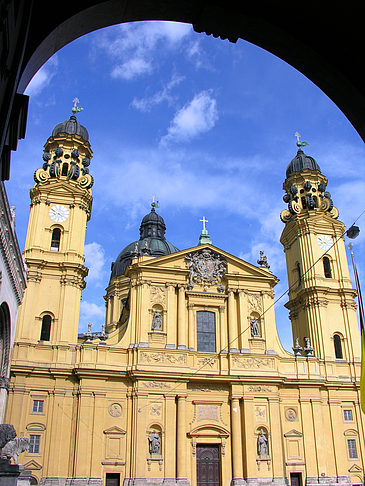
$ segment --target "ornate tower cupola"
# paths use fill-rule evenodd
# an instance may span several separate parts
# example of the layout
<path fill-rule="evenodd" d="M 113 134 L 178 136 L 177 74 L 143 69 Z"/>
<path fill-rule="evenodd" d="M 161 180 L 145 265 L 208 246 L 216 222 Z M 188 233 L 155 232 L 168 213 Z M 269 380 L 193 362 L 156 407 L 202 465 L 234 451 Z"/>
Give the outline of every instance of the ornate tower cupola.
<path fill-rule="evenodd" d="M 75 98 L 71 117 L 54 128 L 44 147 L 43 164 L 34 174 L 35 186 L 30 190 L 31 206 L 29 223 L 24 253 L 28 271 L 28 281 L 17 328 L 19 339 L 23 341 L 39 341 L 54 343 L 66 343 L 77 342 L 77 337 L 81 291 L 85 286 L 84 278 L 87 274 L 87 270 L 84 266 L 84 248 L 86 225 L 91 216 L 93 178 L 88 171 L 92 154 L 87 130 L 78 121 L 75 114 L 81 110 Z"/>
<path fill-rule="evenodd" d="M 289 286 L 289 300 L 286 305 L 290 311 L 295 349 L 303 347 L 308 357 L 313 355 L 326 359 L 332 359 L 336 355 L 334 342 L 341 339 L 342 353 L 337 352 L 337 357 L 341 355 L 350 359 L 359 356 L 357 346 L 357 325 L 354 310 L 354 292 L 350 281 L 343 236 L 345 229 L 344 224 L 338 220 L 339 212 L 333 203 L 331 195 L 327 190 L 327 181 L 314 158 L 305 154 L 301 148 L 308 143 L 299 141 L 299 134 L 296 134 L 298 150 L 296 155 L 287 167 L 283 188 L 285 192 L 283 199 L 287 206 L 281 213 L 280 218 L 285 225 L 281 238 L 286 257 Z M 335 315 L 335 309 L 341 303 L 344 316 Z"/>

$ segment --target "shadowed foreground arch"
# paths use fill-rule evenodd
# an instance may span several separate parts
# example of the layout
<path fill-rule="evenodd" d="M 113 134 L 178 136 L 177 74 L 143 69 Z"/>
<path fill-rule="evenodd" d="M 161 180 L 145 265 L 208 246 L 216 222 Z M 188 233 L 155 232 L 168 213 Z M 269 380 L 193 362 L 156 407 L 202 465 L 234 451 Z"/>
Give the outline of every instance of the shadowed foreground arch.
<path fill-rule="evenodd" d="M 192 24 L 196 32 L 201 32 L 234 42 L 241 38 L 267 50 L 290 64 L 317 85 L 338 106 L 365 141 L 365 86 L 362 81 L 361 64 L 364 43 L 362 17 L 353 5 L 333 4 L 327 9 L 319 9 L 317 3 L 310 4 L 290 3 L 290 9 L 275 2 L 236 2 L 228 0 L 93 0 L 63 1 L 57 12 L 51 13 L 47 0 L 0 0 L 1 15 L 0 30 L 0 147 L 2 171 L 1 179 L 9 178 L 10 151 L 16 149 L 18 139 L 25 136 L 27 97 L 21 96 L 30 80 L 47 59 L 72 40 L 97 29 L 124 22 L 150 20 L 164 20 L 184 22 Z"/>

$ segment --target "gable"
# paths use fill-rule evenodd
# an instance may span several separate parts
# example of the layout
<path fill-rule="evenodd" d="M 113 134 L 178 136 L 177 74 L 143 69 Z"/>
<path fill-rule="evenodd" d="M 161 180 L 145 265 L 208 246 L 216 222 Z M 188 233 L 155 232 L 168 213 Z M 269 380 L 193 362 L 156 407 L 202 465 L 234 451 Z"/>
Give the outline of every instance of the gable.
<path fill-rule="evenodd" d="M 257 279 L 270 282 L 273 287 L 279 280 L 268 270 L 254 265 L 245 261 L 209 244 L 205 244 L 164 256 L 153 258 L 142 258 L 138 265 L 143 270 L 153 269 L 168 273 L 180 274 L 183 276 L 189 274 L 189 267 L 186 258 L 192 255 L 199 253 L 205 250 L 209 250 L 213 254 L 218 256 L 227 263 L 225 275 L 225 278 L 238 279 L 243 278 L 247 280 Z"/>

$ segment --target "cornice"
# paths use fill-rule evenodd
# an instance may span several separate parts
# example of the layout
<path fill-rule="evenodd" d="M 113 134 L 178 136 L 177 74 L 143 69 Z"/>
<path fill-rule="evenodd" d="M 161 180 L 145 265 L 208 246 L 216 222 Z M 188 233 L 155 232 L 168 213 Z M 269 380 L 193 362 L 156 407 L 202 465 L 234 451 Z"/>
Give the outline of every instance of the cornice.
<path fill-rule="evenodd" d="M 17 300 L 18 305 L 20 305 L 26 285 L 26 273 L 18 242 L 15 231 L 15 223 L 10 212 L 8 200 L 3 182 L 0 182 L 0 247 L 3 258 L 11 284 Z"/>

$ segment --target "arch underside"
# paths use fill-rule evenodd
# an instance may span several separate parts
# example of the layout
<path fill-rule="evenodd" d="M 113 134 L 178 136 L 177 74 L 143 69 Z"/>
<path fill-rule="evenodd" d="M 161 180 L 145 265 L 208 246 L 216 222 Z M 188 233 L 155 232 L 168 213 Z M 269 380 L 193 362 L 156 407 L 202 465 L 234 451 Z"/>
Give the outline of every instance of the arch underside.
<path fill-rule="evenodd" d="M 45 23 L 43 14 L 48 11 L 49 5 L 45 0 L 32 1 L 18 0 L 16 4 L 17 18 L 23 17 L 16 33 L 12 32 L 9 38 L 9 51 L 14 50 L 14 58 L 1 82 L 0 115 L 1 149 L 4 142 L 15 92 L 23 93 L 30 80 L 47 59 L 68 43 L 81 36 L 98 29 L 124 22 L 152 20 L 163 20 L 190 23 L 196 31 L 235 42 L 241 38 L 263 48 L 287 62 L 316 84 L 341 110 L 365 141 L 365 86 L 360 72 L 364 41 L 362 19 L 353 9 L 340 4 L 332 4 L 330 9 L 318 9 L 317 4 L 306 4 L 292 3 L 289 9 L 275 2 L 235 2 L 227 0 L 110 0 L 106 1 L 94 0 L 64 1 L 55 15 L 48 15 Z M 1 5 L 12 15 L 6 1 L 0 0 Z M 24 50 L 20 52 L 19 48 L 22 43 Z"/>

